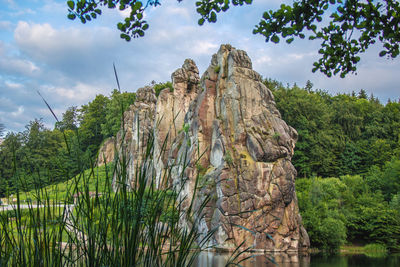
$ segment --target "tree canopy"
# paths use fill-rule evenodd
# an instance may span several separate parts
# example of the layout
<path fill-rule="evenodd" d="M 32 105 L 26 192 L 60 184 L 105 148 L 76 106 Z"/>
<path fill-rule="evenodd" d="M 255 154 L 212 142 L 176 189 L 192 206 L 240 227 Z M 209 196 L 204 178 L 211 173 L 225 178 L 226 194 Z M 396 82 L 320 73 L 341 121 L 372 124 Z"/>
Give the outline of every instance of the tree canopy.
<path fill-rule="evenodd" d="M 313 72 L 318 70 L 329 77 L 338 74 L 343 78 L 349 73 L 356 71 L 356 66 L 360 59 L 360 55 L 376 42 L 380 42 L 383 46 L 378 56 L 390 58 L 395 58 L 399 55 L 400 29 L 400 2 L 395 0 L 378 1 L 344 0 L 299 0 L 290 5 L 283 4 L 276 10 L 269 10 L 264 12 L 260 22 L 253 30 L 253 34 L 259 34 L 265 37 L 266 42 L 279 43 L 280 39 L 285 39 L 288 44 L 292 43 L 297 38 L 321 41 L 321 47 L 318 52 L 322 56 L 314 64 Z M 130 14 L 122 21 L 116 25 L 121 32 L 120 37 L 130 42 L 131 38 L 143 37 L 149 25 L 144 18 L 144 13 L 147 7 L 161 5 L 160 0 L 68 0 L 67 4 L 69 8 L 68 18 L 73 20 L 79 18 L 83 24 L 102 14 L 101 8 L 117 8 L 121 10 L 130 9 Z M 206 22 L 216 23 L 218 13 L 227 11 L 231 6 L 251 5 L 253 0 L 199 0 L 195 2 L 197 12 L 200 16 L 197 24 L 202 25 Z"/>
<path fill-rule="evenodd" d="M 5 129 L 5 128 L 4 124 L 0 123 L 0 137 L 2 137 L 3 133 Z"/>
<path fill-rule="evenodd" d="M 377 243 L 392 249 L 400 249 L 400 102 L 389 102 L 384 105 L 361 89 L 358 93 L 331 95 L 323 91 L 313 89 L 313 84 L 309 81 L 303 89 L 295 85 L 284 86 L 279 81 L 267 79 L 263 82 L 270 88 L 275 98 L 276 104 L 283 119 L 298 131 L 298 139 L 292 162 L 298 173 L 296 181 L 296 190 L 303 221 L 311 240 L 312 246 L 328 249 L 336 249 L 342 244 L 352 242 L 359 244 Z M 93 165 L 96 161 L 98 149 L 103 141 L 121 128 L 121 122 L 127 109 L 135 100 L 135 93 L 121 92 L 115 88 L 108 96 L 98 95 L 90 102 L 80 107 L 70 107 L 63 113 L 62 120 L 57 122 L 53 130 L 47 129 L 39 118 L 29 122 L 23 132 L 18 133 L 8 132 L 0 146 L 0 197 L 7 196 L 18 191 L 26 191 L 65 181 Z M 171 82 L 159 83 L 151 82 L 157 94 L 165 90 L 172 90 Z"/>

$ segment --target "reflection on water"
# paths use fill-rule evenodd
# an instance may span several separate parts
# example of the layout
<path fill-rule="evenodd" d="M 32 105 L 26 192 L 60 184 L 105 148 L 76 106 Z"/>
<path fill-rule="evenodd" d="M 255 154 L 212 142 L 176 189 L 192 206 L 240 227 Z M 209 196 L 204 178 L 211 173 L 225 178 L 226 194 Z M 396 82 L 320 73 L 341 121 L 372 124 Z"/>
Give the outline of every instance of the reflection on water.
<path fill-rule="evenodd" d="M 310 258 L 309 254 L 303 255 L 296 253 L 272 253 L 268 254 L 253 254 L 247 254 L 246 256 L 250 255 L 253 257 L 239 264 L 245 267 L 256 267 L 260 266 L 265 267 L 274 267 L 278 266 L 285 267 L 295 267 L 310 266 Z M 195 265 L 197 267 L 216 267 L 225 266 L 229 259 L 230 254 L 226 253 L 205 252 L 201 253 Z"/>
<path fill-rule="evenodd" d="M 335 255 L 327 256 L 316 254 L 307 255 L 279 253 L 274 254 L 258 255 L 253 255 L 252 258 L 240 263 L 243 267 L 277 267 L 275 266 L 284 267 L 382 267 L 400 267 L 400 254 L 382 255 L 377 256 L 357 255 Z M 202 252 L 194 265 L 197 267 L 222 267 L 226 265 L 230 255 L 225 253 L 207 252 Z"/>
<path fill-rule="evenodd" d="M 376 255 L 369 255 L 357 254 L 355 255 L 344 255 L 328 256 L 324 257 L 320 255 L 311 256 L 310 267 L 342 267 L 400 267 L 400 255 L 398 254 L 384 255 L 380 254 Z"/>

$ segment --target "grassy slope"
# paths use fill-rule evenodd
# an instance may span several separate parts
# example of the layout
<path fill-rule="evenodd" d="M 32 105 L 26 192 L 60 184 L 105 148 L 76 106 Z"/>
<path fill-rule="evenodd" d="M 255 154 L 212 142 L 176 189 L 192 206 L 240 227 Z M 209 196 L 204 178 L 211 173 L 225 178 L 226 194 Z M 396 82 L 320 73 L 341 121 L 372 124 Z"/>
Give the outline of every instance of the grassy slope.
<path fill-rule="evenodd" d="M 38 193 L 41 194 L 40 199 L 48 199 L 53 202 L 62 202 L 67 201 L 71 202 L 74 200 L 70 197 L 78 192 L 84 192 L 85 188 L 90 192 L 95 192 L 98 187 L 98 192 L 102 192 L 102 188 L 104 188 L 106 182 L 111 182 L 112 178 L 111 165 L 107 165 L 107 173 L 105 165 L 86 170 L 82 173 L 71 179 L 67 181 L 52 185 L 43 188 L 38 192 L 37 190 L 33 190 L 29 192 L 25 192 L 20 194 L 20 200 L 23 205 L 25 201 L 29 199 L 34 203 L 38 197 Z M 16 198 L 15 196 L 12 198 Z"/>

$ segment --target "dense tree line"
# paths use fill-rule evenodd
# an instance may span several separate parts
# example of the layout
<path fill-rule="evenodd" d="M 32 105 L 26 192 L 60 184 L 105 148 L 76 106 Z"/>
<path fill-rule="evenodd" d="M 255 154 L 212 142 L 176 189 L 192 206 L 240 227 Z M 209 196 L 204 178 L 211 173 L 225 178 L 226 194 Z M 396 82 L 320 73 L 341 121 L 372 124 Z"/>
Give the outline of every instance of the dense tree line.
<path fill-rule="evenodd" d="M 368 96 L 362 89 L 359 93 L 331 95 L 321 90 L 313 90 L 313 85 L 309 81 L 303 89 L 297 86 L 285 86 L 274 80 L 268 79 L 264 82 L 273 92 L 277 106 L 284 120 L 298 131 L 299 137 L 292 161 L 298 172 L 296 187 L 298 193 L 299 207 L 313 246 L 325 248 L 335 248 L 347 242 L 363 244 L 374 243 L 381 243 L 390 248 L 400 248 L 400 103 L 389 101 L 384 105 L 373 96 Z M 17 133 L 8 133 L 0 147 L 0 197 L 19 190 L 29 190 L 36 185 L 41 186 L 66 180 L 81 171 L 87 169 L 94 160 L 101 144 L 107 137 L 114 136 L 120 128 L 122 111 L 126 110 L 135 100 L 135 93 L 124 93 L 114 90 L 110 96 L 97 95 L 94 100 L 83 106 L 68 108 L 52 130 L 45 128 L 42 121 L 35 119 L 27 125 L 25 131 Z M 171 82 L 154 84 L 157 95 L 164 89 L 172 89 Z"/>
<path fill-rule="evenodd" d="M 348 174 L 366 174 L 371 166 L 375 165 L 381 168 L 393 157 L 400 158 L 400 103 L 389 101 L 385 105 L 372 95 L 368 97 L 363 89 L 359 93 L 330 95 L 326 91 L 312 90 L 312 85 L 309 81 L 305 88 L 284 86 L 280 83 L 269 78 L 264 82 L 273 92 L 277 106 L 284 120 L 298 131 L 299 137 L 295 150 L 293 162 L 298 172 L 298 177 L 310 177 L 314 176 L 329 177 L 337 177 Z"/>
<path fill-rule="evenodd" d="M 374 167 L 365 176 L 355 175 L 347 175 L 336 178 L 324 178 L 318 177 L 297 179 L 296 184 L 300 211 L 303 218 L 303 222 L 308 232 L 313 247 L 318 247 L 328 249 L 335 249 L 346 243 L 361 245 L 379 243 L 391 249 L 400 250 L 400 244 L 400 160 L 393 159 L 380 170 Z"/>
<path fill-rule="evenodd" d="M 120 128 L 122 113 L 135 101 L 135 93 L 121 93 L 115 89 L 110 96 L 97 95 L 94 100 L 78 108 L 74 106 L 69 108 L 63 113 L 62 120 L 56 123 L 53 130 L 47 129 L 44 125 L 42 120 L 36 119 L 30 122 L 24 131 L 17 133 L 8 133 L 0 147 L 0 162 L 0 197 L 13 193 L 18 189 L 26 192 L 36 186 L 40 187 L 66 180 L 83 170 L 87 169 L 94 160 L 99 147 L 105 138 L 115 135 Z"/>
<path fill-rule="evenodd" d="M 372 95 L 368 97 L 363 89 L 359 93 L 331 95 L 321 90 L 313 90 L 311 82 L 307 82 L 305 88 L 285 86 L 275 80 L 267 79 L 264 83 L 273 91 L 278 108 L 284 120 L 298 131 L 299 137 L 292 161 L 298 172 L 296 184 L 300 210 L 306 228 L 310 236 L 312 246 L 333 249 L 345 243 L 361 244 L 380 243 L 392 249 L 400 249 L 400 103 L 389 101 L 384 105 Z"/>

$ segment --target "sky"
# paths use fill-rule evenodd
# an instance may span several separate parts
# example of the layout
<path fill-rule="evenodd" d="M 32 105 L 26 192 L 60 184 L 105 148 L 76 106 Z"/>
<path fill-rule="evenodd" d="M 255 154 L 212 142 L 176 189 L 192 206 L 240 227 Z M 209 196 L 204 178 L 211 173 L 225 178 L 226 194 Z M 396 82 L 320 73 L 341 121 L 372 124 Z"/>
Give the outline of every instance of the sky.
<path fill-rule="evenodd" d="M 260 20 L 264 11 L 278 7 L 283 1 L 271 0 L 254 0 L 252 5 L 240 7 L 232 7 L 225 13 L 219 15 L 217 23 L 198 25 L 199 16 L 196 12 L 195 0 L 184 0 L 179 3 L 175 0 L 160 0 L 162 6 L 147 8 L 145 17 L 150 26 L 143 38 L 134 39 L 130 42 L 120 39 L 116 25 L 128 13 L 115 10 L 103 9 L 103 14 L 95 20 L 85 24 L 67 19 L 67 9 L 66 0 L 0 0 L 0 123 L 4 124 L 7 132 L 24 130 L 29 121 L 41 118 L 48 128 L 53 129 L 55 120 L 36 91 L 40 91 L 60 119 L 69 106 L 80 106 L 89 102 L 98 94 L 109 96 L 116 85 L 113 69 L 115 63 L 122 91 L 134 92 L 139 88 L 149 84 L 153 81 L 160 82 L 169 81 L 173 71 L 181 67 L 186 58 L 194 59 L 202 74 L 210 63 L 212 54 L 217 52 L 220 45 L 228 43 L 235 47 L 246 51 L 252 60 L 254 69 L 265 78 L 273 78 L 285 84 L 304 86 L 308 79 L 314 84 L 314 88 L 324 90 L 333 95 L 340 93 L 358 92 L 363 89 L 377 97 L 385 104 L 389 98 L 396 101 L 400 96 L 400 59 L 389 60 L 379 57 L 379 44 L 372 47 L 362 56 L 356 74 L 352 74 L 343 79 L 338 77 L 328 78 L 320 73 L 311 73 L 312 63 L 318 59 L 319 42 L 304 40 L 295 40 L 290 46 L 284 42 L 279 44 L 267 43 L 261 35 L 253 35 L 252 30 Z"/>

